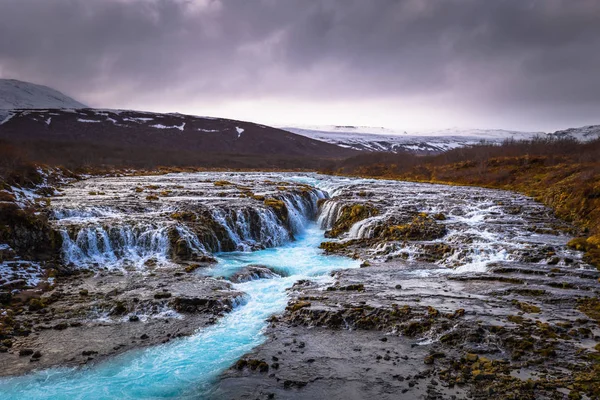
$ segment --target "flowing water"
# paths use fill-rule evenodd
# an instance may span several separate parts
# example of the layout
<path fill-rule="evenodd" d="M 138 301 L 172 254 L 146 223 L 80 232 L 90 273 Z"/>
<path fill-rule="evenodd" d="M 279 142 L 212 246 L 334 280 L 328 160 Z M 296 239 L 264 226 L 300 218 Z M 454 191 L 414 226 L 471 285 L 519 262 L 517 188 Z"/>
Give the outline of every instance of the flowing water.
<path fill-rule="evenodd" d="M 234 309 L 215 324 L 188 337 L 157 346 L 129 352 L 90 367 L 71 369 L 58 368 L 0 380 L 0 399 L 69 399 L 200 398 L 209 394 L 216 377 L 242 356 L 264 341 L 262 333 L 268 317 L 285 309 L 288 300 L 286 289 L 301 279 L 331 281 L 330 271 L 358 267 L 361 262 L 348 258 L 324 255 L 319 248 L 325 230 L 333 224 L 343 204 L 358 201 L 370 201 L 381 209 L 383 213 L 354 225 L 344 238 L 369 238 L 377 224 L 398 218 L 408 212 L 444 212 L 449 233 L 442 239 L 457 250 L 433 266 L 432 270 L 446 269 L 457 273 L 485 272 L 488 265 L 499 260 L 519 259 L 522 252 L 532 251 L 549 243 L 557 246 L 559 255 L 565 257 L 566 236 L 547 235 L 542 231 L 555 222 L 546 209 L 523 197 L 499 191 L 341 178 L 325 178 L 314 175 L 257 174 L 186 174 L 157 177 L 127 177 L 92 180 L 72 188 L 54 202 L 56 224 L 63 232 L 65 261 L 75 266 L 114 269 L 130 268 L 143 269 L 150 258 L 169 264 L 169 234 L 174 228 L 192 251 L 203 254 L 215 251 L 218 263 L 202 272 L 207 275 L 228 277 L 243 267 L 254 264 L 266 265 L 282 276 L 271 279 L 259 279 L 233 285 L 235 289 L 245 293 Z M 200 241 L 190 227 L 166 217 L 190 207 L 199 212 L 208 212 L 225 233 L 211 245 Z M 275 198 L 284 202 L 288 211 L 284 225 L 273 209 L 264 206 L 262 201 L 253 203 L 237 194 L 245 186 L 252 186 L 253 194 Z M 373 257 L 412 259 L 423 243 L 412 245 L 394 245 L 373 249 Z M 313 189 L 300 191 L 275 189 L 268 181 L 284 180 Z M 142 186 L 169 193 L 160 203 L 144 199 L 148 190 L 140 194 Z M 227 179 L 235 182 L 215 189 L 215 179 Z M 321 212 L 317 215 L 317 201 L 327 198 Z M 231 242 L 230 252 L 218 252 Z M 536 223 L 537 232 L 527 228 Z M 90 197 L 92 191 L 103 195 Z"/>
<path fill-rule="evenodd" d="M 284 309 L 287 303 L 286 289 L 299 279 L 332 279 L 326 274 L 335 269 L 358 267 L 358 262 L 346 258 L 323 255 L 318 246 L 323 239 L 323 232 L 313 223 L 307 223 L 307 227 L 298 235 L 297 240 L 280 247 L 251 252 L 224 253 L 219 255 L 219 262 L 210 273 L 216 275 L 227 275 L 245 265 L 261 263 L 285 272 L 290 276 L 278 278 L 257 280 L 236 284 L 235 288 L 248 294 L 234 311 L 224 317 L 215 325 L 199 332 L 194 336 L 156 347 L 128 353 L 88 369 L 57 369 L 35 373 L 29 376 L 8 379 L 0 382 L 0 391 L 3 399 L 88 399 L 197 398 L 210 390 L 212 381 L 225 369 L 263 340 L 261 331 L 265 326 L 267 317 Z"/>

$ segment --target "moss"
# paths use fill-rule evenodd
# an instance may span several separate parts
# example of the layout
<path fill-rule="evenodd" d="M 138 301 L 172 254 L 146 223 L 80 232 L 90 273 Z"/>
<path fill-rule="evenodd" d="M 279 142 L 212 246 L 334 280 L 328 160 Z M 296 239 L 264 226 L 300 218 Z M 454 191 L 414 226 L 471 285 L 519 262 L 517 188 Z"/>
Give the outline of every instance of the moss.
<path fill-rule="evenodd" d="M 524 302 L 520 302 L 516 300 L 513 300 L 512 303 L 518 308 L 524 312 L 529 313 L 538 313 L 542 310 L 538 307 Z"/>
<path fill-rule="evenodd" d="M 31 298 L 29 302 L 29 310 L 32 311 L 37 311 L 42 309 L 45 307 L 45 303 L 41 299 L 37 298 Z"/>
<path fill-rule="evenodd" d="M 197 218 L 198 218 L 196 214 L 190 211 L 183 211 L 179 212 L 176 212 L 172 214 L 171 213 L 171 218 L 176 220 L 183 221 L 188 221 L 188 222 L 197 220 Z"/>
<path fill-rule="evenodd" d="M 185 272 L 190 273 L 194 272 L 196 270 L 202 266 L 199 264 L 193 264 L 185 267 Z"/>
<path fill-rule="evenodd" d="M 224 180 L 214 181 L 214 186 L 220 187 L 232 185 L 232 183 L 228 181 Z"/>
<path fill-rule="evenodd" d="M 146 200 L 151 201 L 155 201 L 159 200 L 158 196 L 154 195 L 148 195 L 146 198 Z"/>
<path fill-rule="evenodd" d="M 126 304 L 122 301 L 117 301 L 114 307 L 111 312 L 112 315 L 121 315 L 126 313 L 127 312 L 127 308 Z"/>
<path fill-rule="evenodd" d="M 412 221 L 406 224 L 388 226 L 380 235 L 383 238 L 387 240 L 431 240 L 438 239 L 444 236 L 447 231 L 445 226 L 440 224 L 433 218 L 424 213 L 420 213 L 414 217 Z"/>
<path fill-rule="evenodd" d="M 597 298 L 590 298 L 582 299 L 578 301 L 578 310 L 582 312 L 592 319 L 596 321 L 600 326 L 600 299 L 596 297 Z"/>
<path fill-rule="evenodd" d="M 272 198 L 270 198 L 264 200 L 264 205 L 278 210 L 282 210 L 286 208 L 285 202 L 284 201 Z"/>
<path fill-rule="evenodd" d="M 332 228 L 326 232 L 325 236 L 333 238 L 338 237 L 343 233 L 347 232 L 355 223 L 379 214 L 379 210 L 370 204 L 366 203 L 362 204 L 346 205 L 342 207 L 339 215 Z"/>
<path fill-rule="evenodd" d="M 293 313 L 294 312 L 304 308 L 312 306 L 310 302 L 303 301 L 299 301 L 289 305 L 286 309 L 286 310 Z"/>
<path fill-rule="evenodd" d="M 402 331 L 404 335 L 411 337 L 427 332 L 431 329 L 432 323 L 430 320 L 426 320 L 422 321 L 414 321 L 403 327 Z"/>

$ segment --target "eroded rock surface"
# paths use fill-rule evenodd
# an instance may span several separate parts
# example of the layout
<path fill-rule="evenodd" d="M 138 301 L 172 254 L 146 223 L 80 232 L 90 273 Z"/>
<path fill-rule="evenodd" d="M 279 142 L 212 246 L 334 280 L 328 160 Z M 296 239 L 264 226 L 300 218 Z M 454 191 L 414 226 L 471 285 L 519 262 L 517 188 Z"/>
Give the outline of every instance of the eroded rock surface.
<path fill-rule="evenodd" d="M 565 245 L 576 231 L 554 218 L 550 210 L 522 196 L 502 191 L 382 181 L 363 181 L 359 184 L 342 183 L 331 192 L 335 195 L 321 205 L 320 221 L 325 230 L 345 226 L 352 210 L 365 203 L 378 214 L 358 219 L 335 240 L 327 240 L 320 246 L 327 252 L 363 259 L 362 268 L 336 272 L 334 284 L 321 285 L 308 281 L 298 282 L 290 291 L 290 301 L 284 313 L 270 320 L 267 341 L 221 377 L 213 398 L 370 398 L 397 399 L 498 398 L 519 399 L 599 397 L 600 388 L 599 272 Z"/>

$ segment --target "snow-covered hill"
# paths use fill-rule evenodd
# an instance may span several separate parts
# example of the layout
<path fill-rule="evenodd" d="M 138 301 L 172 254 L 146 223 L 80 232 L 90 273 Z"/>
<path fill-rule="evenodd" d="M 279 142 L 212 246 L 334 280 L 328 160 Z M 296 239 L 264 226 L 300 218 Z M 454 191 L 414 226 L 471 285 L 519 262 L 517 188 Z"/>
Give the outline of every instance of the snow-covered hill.
<path fill-rule="evenodd" d="M 9 79 L 0 79 L 0 110 L 17 109 L 41 109 L 80 108 L 87 108 L 87 106 L 69 97 L 58 91 L 48 87 L 27 82 Z"/>
<path fill-rule="evenodd" d="M 570 137 L 579 141 L 584 142 L 595 140 L 600 138 L 600 125 L 590 125 L 577 128 L 571 128 L 554 132 L 549 135 L 560 138 Z"/>
<path fill-rule="evenodd" d="M 450 129 L 435 131 L 428 131 L 411 133 L 379 127 L 331 126 L 322 127 L 287 127 L 283 129 L 297 134 L 352 149 L 366 151 L 397 152 L 407 151 L 420 154 L 429 154 L 438 153 L 456 148 L 477 144 L 483 141 L 498 143 L 508 139 L 523 140 L 546 134 L 542 132 L 525 132 L 501 130 L 490 130 L 472 129 L 466 130 Z"/>

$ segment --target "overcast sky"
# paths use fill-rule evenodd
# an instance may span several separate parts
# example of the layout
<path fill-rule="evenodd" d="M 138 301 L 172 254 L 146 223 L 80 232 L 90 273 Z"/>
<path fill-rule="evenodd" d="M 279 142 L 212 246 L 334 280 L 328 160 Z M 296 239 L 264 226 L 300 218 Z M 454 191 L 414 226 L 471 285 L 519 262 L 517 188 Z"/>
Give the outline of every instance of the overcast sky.
<path fill-rule="evenodd" d="M 51 86 L 91 106 L 105 108 L 125 108 L 228 117 L 282 125 L 334 124 L 384 126 L 413 130 L 454 127 L 500 128 L 527 130 L 554 130 L 566 127 L 600 123 L 600 0 L 587 0 L 0 0 L 0 77 L 30 81 Z"/>

